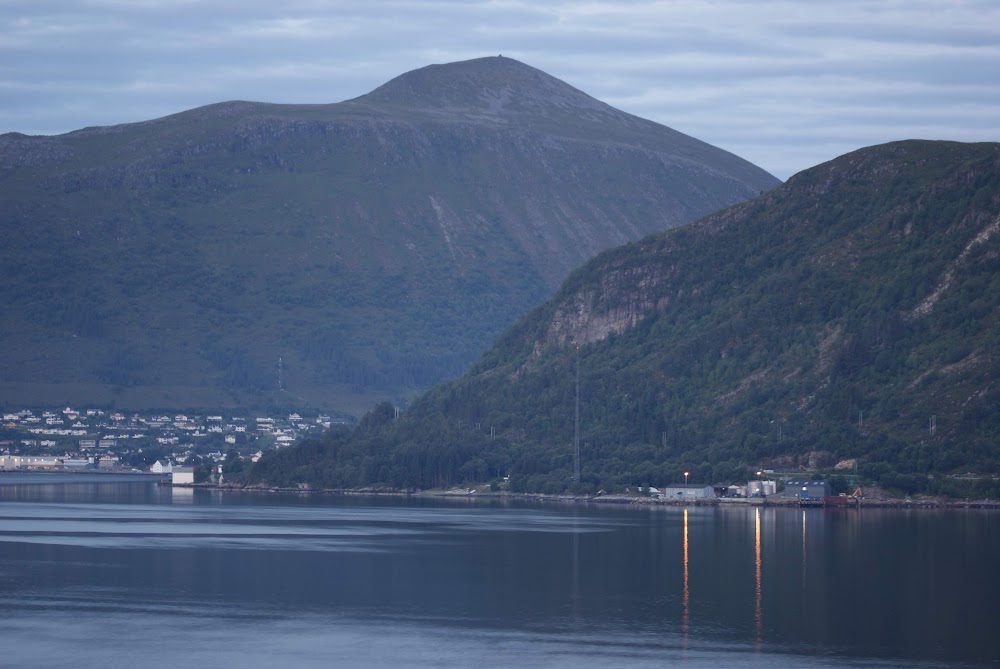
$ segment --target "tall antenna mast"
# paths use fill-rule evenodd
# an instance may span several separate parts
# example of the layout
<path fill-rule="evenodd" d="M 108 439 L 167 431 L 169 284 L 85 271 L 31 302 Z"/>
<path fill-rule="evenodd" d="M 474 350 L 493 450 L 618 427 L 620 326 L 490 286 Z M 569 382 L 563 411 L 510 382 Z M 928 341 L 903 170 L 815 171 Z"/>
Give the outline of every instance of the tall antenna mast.
<path fill-rule="evenodd" d="M 580 415 L 579 406 L 580 384 L 580 364 L 579 343 L 576 346 L 576 365 L 575 388 L 575 414 L 574 437 L 574 481 L 580 483 L 580 453 L 579 430 L 579 421 Z"/>
<path fill-rule="evenodd" d="M 284 391 L 283 380 L 283 363 L 282 358 L 283 357 L 279 356 L 278 361 L 278 391 Z"/>

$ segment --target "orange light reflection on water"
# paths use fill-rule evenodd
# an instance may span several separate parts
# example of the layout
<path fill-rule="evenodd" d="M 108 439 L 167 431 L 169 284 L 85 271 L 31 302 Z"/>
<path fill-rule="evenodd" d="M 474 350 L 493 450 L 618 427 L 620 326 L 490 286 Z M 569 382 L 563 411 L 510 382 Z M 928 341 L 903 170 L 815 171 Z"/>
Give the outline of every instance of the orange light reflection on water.
<path fill-rule="evenodd" d="M 804 595 L 806 583 L 807 561 L 806 532 L 806 512 L 804 508 L 801 512 L 802 514 L 802 581 L 803 595 Z"/>
<path fill-rule="evenodd" d="M 685 651 L 687 646 L 689 631 L 690 614 L 689 583 L 689 552 L 688 529 L 688 510 L 684 508 L 683 515 L 683 598 L 682 631 Z"/>
<path fill-rule="evenodd" d="M 761 524 L 760 509 L 758 508 L 755 515 L 755 575 L 756 579 L 755 586 L 755 614 L 756 640 L 756 650 L 760 651 L 762 636 L 762 571 L 761 548 Z"/>

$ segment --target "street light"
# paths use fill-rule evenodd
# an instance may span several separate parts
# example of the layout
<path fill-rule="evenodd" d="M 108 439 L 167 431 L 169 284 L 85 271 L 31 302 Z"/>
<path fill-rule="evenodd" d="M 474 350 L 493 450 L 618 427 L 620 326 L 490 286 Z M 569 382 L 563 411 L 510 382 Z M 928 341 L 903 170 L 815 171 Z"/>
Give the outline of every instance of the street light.
<path fill-rule="evenodd" d="M 684 473 L 685 479 L 685 484 L 686 486 L 688 482 L 689 472 L 685 471 Z"/>

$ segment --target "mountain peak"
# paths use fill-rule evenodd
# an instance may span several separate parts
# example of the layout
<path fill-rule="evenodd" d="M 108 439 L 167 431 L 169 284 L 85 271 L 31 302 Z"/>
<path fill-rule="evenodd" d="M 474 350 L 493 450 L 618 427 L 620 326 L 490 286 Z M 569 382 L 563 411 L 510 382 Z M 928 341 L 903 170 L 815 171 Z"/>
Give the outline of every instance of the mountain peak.
<path fill-rule="evenodd" d="M 598 112 L 603 115 L 618 116 L 622 113 L 558 79 L 519 61 L 501 55 L 425 67 L 402 74 L 355 101 L 382 107 L 393 107 L 447 114 L 451 113 L 468 114 L 499 119 L 509 116 L 532 115 L 552 116 L 567 112 Z"/>

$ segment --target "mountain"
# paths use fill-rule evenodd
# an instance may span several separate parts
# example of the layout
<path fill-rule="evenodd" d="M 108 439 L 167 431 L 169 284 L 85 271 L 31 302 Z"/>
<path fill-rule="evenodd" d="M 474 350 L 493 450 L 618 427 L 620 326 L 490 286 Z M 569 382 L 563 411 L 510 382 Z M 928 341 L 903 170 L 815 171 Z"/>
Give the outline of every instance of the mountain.
<path fill-rule="evenodd" d="M 657 124 L 621 112 L 534 68 L 508 58 L 486 58 L 413 70 L 356 99 L 329 105 L 284 105 L 229 101 L 142 123 L 85 129 L 53 137 L 0 135 L 0 213 L 3 316 L 0 327 L 0 404 L 113 404 L 126 408 L 285 404 L 361 412 L 380 398 L 400 399 L 462 372 L 507 325 L 549 296 L 572 269 L 599 251 L 684 222 L 773 188 L 779 181 L 740 158 Z"/>
<path fill-rule="evenodd" d="M 685 471 L 697 482 L 739 479 L 763 467 L 790 470 L 840 466 L 904 492 L 976 490 L 1000 497 L 995 475 L 1000 469 L 1000 153 L 1000 145 L 910 141 L 866 148 L 800 173 L 775 190 L 694 222 L 600 254 L 570 275 L 555 296 L 507 330 L 464 377 L 430 390 L 396 421 L 388 407 L 379 407 L 354 430 L 260 460 L 259 479 L 341 486 L 377 482 L 403 487 L 430 487 L 485 480 L 509 473 L 513 489 L 553 493 L 571 487 L 576 373 L 579 377 L 582 491 L 679 481 Z M 985 474 L 963 489 L 953 474 Z"/>

